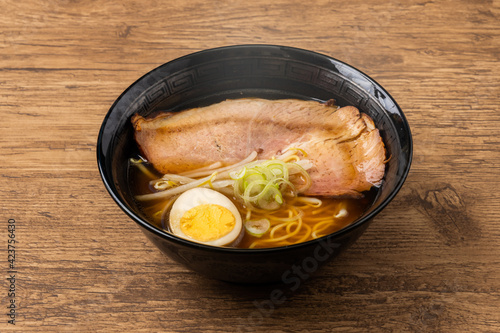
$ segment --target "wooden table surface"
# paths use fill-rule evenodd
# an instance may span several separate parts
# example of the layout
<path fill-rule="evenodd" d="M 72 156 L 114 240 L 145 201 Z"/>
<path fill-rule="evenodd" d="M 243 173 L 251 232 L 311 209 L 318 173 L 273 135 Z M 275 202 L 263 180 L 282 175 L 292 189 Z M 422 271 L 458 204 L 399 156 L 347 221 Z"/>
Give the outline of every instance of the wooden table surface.
<path fill-rule="evenodd" d="M 159 1 L 1 0 L 0 39 L 1 180 L 0 271 L 0 332 L 248 332 L 500 332 L 500 0 L 389 1 L 361 0 L 343 1 L 237 1 Z M 103 187 L 96 165 L 96 141 L 101 122 L 115 99 L 137 78 L 171 59 L 207 48 L 246 43 L 276 44 L 309 49 L 345 61 L 376 79 L 396 99 L 409 120 L 414 140 L 414 163 L 403 189 L 352 248 L 287 294 L 286 302 L 270 308 L 270 293 L 281 285 L 245 286 L 210 280 L 190 271 L 162 255 L 117 206 Z"/>

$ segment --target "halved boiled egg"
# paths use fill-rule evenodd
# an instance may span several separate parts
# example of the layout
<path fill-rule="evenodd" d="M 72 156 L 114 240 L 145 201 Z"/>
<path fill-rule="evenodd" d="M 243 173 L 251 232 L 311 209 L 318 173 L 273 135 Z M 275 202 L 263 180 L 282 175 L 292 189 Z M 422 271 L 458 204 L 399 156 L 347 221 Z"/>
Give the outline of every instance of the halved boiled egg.
<path fill-rule="evenodd" d="M 193 188 L 180 195 L 174 203 L 171 210 L 169 220 L 171 231 L 178 236 L 192 241 L 209 245 L 218 246 L 233 245 L 239 241 L 243 232 L 241 215 L 236 207 L 229 198 L 218 192 L 207 188 Z"/>

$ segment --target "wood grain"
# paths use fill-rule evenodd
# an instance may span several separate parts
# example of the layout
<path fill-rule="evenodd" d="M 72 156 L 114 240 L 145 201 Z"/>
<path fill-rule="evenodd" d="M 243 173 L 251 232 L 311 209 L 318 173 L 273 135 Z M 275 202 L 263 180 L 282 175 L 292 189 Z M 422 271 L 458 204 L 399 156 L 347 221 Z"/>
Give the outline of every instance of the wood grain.
<path fill-rule="evenodd" d="M 0 332 L 194 332 L 496 332 L 500 331 L 500 170 L 498 163 L 500 156 L 500 1 L 487 1 L 325 1 L 170 1 L 22 1 L 0 0 L 0 108 L 2 116 L 0 194 L 0 241 L 4 249 L 1 267 Z M 377 217 L 371 227 L 351 249 L 292 291 L 288 285 L 243 286 L 208 280 L 172 262 L 153 247 L 131 220 L 116 206 L 103 187 L 97 170 L 95 146 L 100 125 L 111 104 L 134 80 L 163 63 L 189 53 L 212 47 L 250 43 L 278 44 L 314 50 L 349 63 L 376 79 L 395 97 L 408 118 L 414 137 L 414 161 L 408 180 L 395 200 Z M 16 220 L 16 326 L 8 324 L 7 220 Z M 286 298 L 282 304 L 270 306 L 269 300 L 276 289 L 283 292 Z"/>

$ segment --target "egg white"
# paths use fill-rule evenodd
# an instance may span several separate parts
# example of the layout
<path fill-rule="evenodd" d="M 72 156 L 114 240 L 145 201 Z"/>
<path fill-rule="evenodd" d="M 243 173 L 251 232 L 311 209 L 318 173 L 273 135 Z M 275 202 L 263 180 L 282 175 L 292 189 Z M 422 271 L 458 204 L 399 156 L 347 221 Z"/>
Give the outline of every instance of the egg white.
<path fill-rule="evenodd" d="M 243 235 L 243 227 L 241 215 L 236 207 L 229 198 L 218 192 L 207 188 L 195 188 L 188 190 L 179 196 L 174 203 L 171 210 L 169 220 L 171 232 L 176 235 L 185 239 L 196 242 L 208 245 L 218 246 L 233 245 L 241 239 L 240 235 Z M 235 216 L 235 226 L 229 233 L 222 237 L 211 241 L 206 241 L 206 242 L 194 239 L 183 233 L 181 229 L 180 222 L 183 215 L 188 211 L 193 208 L 204 204 L 214 204 L 219 205 L 229 210 Z"/>

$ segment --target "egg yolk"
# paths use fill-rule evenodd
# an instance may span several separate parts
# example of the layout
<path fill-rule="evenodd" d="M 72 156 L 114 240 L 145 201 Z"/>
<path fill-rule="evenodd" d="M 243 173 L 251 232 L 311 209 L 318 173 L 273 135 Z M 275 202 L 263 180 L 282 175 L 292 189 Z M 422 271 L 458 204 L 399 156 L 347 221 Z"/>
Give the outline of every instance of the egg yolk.
<path fill-rule="evenodd" d="M 184 234 L 196 240 L 205 242 L 215 240 L 227 235 L 230 231 L 234 229 L 236 222 L 234 215 L 227 208 L 214 204 L 203 204 L 186 211 L 180 220 L 180 228 Z"/>

